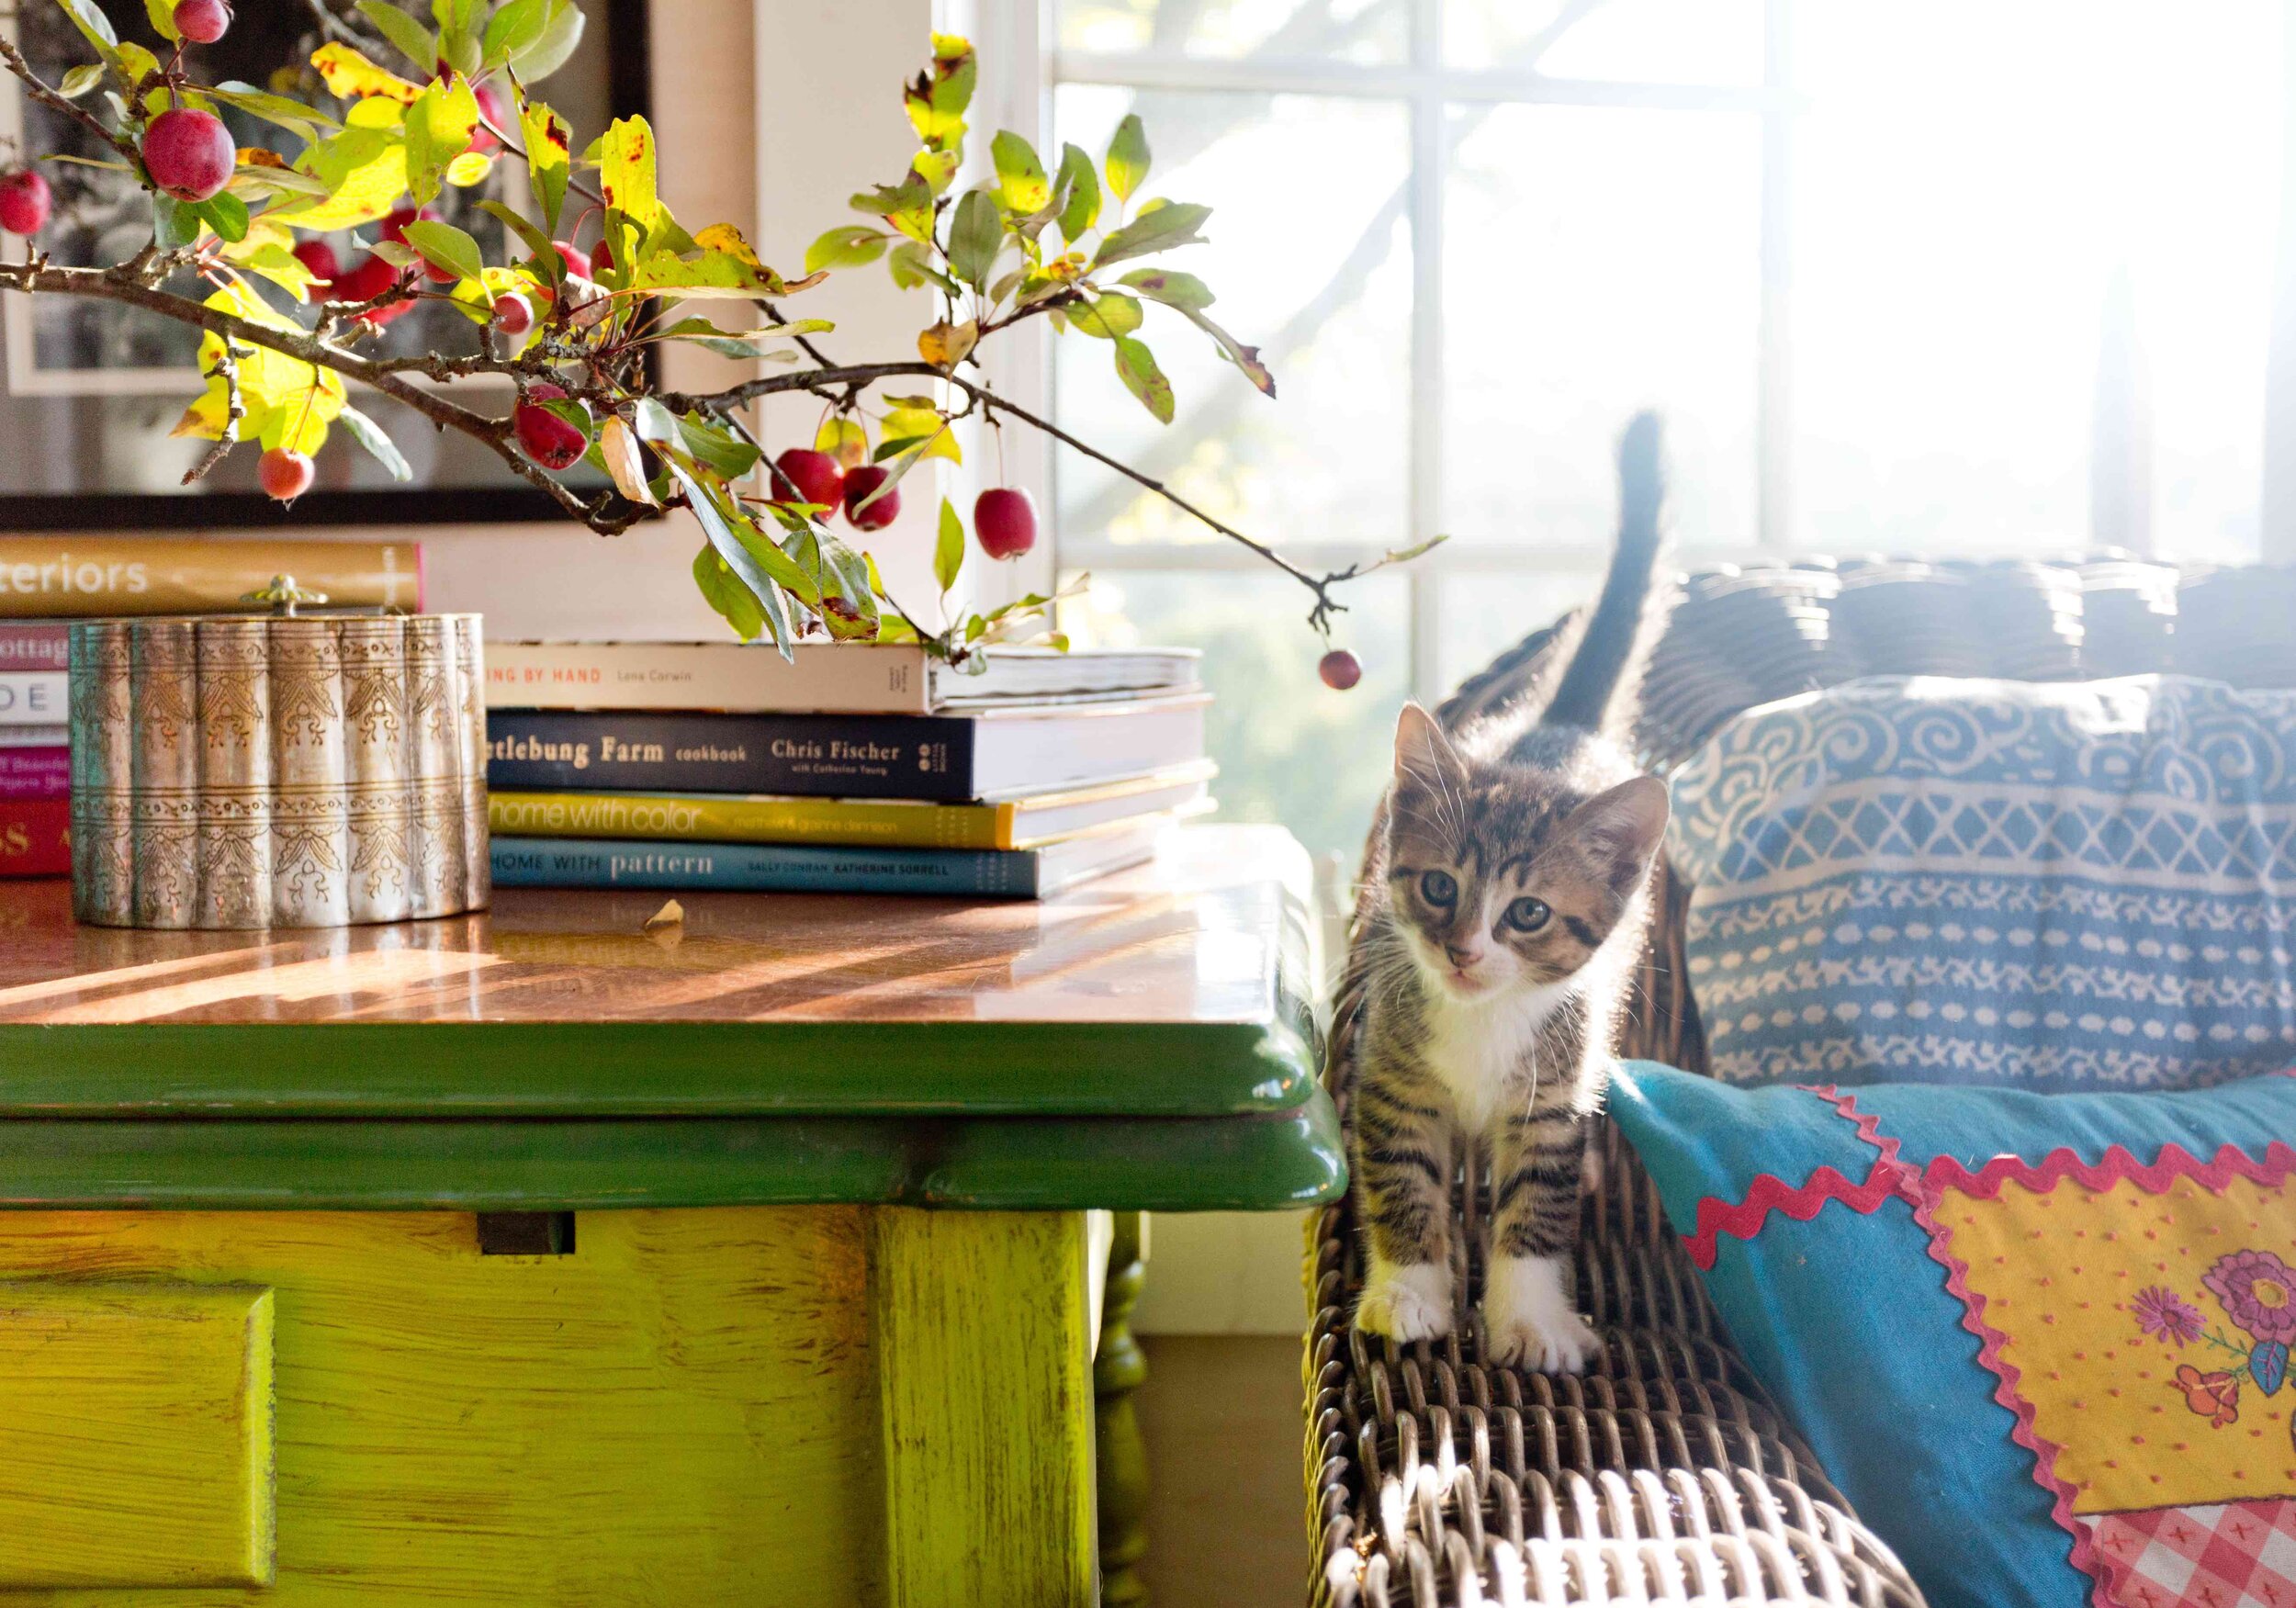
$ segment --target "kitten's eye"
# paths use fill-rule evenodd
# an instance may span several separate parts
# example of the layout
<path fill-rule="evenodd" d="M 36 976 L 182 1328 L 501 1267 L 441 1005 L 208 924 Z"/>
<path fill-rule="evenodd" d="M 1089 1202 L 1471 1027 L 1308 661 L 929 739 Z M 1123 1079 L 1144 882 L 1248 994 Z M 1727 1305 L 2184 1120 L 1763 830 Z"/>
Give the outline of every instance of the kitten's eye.
<path fill-rule="evenodd" d="M 1455 903 L 1458 892 L 1456 881 L 1449 872 L 1440 870 L 1430 870 L 1423 873 L 1420 882 L 1420 892 L 1432 905 L 1449 905 Z"/>
<path fill-rule="evenodd" d="M 1536 932 L 1548 922 L 1552 914 L 1548 905 L 1538 898 L 1525 896 L 1512 901 L 1506 910 L 1504 919 L 1508 926 L 1525 934 Z"/>

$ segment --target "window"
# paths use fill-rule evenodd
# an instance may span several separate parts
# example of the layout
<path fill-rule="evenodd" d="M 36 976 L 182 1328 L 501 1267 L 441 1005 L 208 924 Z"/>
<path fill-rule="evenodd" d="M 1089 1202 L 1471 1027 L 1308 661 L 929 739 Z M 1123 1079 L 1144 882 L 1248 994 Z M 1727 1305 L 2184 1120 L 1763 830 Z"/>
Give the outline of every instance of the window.
<path fill-rule="evenodd" d="M 1212 204 L 1211 247 L 1194 254 L 1227 326 L 1266 348 L 1283 400 L 1265 402 L 1180 327 L 1144 329 L 1180 396 L 1178 423 L 1161 429 L 1115 383 L 1103 343 L 1058 342 L 1053 388 L 1061 422 L 1319 568 L 1446 531 L 1452 543 L 1405 572 L 1354 584 L 1337 635 L 1368 667 L 1353 694 L 1321 690 L 1300 590 L 1134 486 L 1070 454 L 1055 467 L 1062 565 L 1096 579 L 1073 618 L 1086 639 L 1187 641 L 1206 649 L 1227 814 L 1285 820 L 1316 851 L 1353 856 L 1383 780 L 1391 712 L 1406 692 L 1430 699 L 1590 591 L 1608 551 L 1614 435 L 1636 406 L 1669 416 L 1676 552 L 1688 565 L 1789 552 L 2054 555 L 2112 543 L 2192 559 L 2257 557 L 2265 369 L 2280 180 L 2280 10 L 2266 0 L 2162 9 L 2127 0 L 1052 0 L 1052 137 L 1097 152 L 1126 110 L 1142 112 L 1155 152 L 1150 192 Z"/>

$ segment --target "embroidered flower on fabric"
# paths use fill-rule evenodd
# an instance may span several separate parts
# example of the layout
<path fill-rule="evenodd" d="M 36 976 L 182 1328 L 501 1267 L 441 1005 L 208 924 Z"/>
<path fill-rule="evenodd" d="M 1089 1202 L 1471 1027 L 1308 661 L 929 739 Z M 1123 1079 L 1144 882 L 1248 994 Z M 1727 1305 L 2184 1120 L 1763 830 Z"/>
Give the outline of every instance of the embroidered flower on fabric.
<path fill-rule="evenodd" d="M 2242 1250 L 2222 1256 L 2201 1280 L 2222 1303 L 2232 1321 L 2257 1341 L 2286 1344 L 2296 1341 L 2296 1271 L 2270 1252 Z"/>
<path fill-rule="evenodd" d="M 2201 1337 L 2206 1325 L 2201 1311 L 2166 1287 L 2153 1286 L 2140 1291 L 2128 1305 L 2140 1331 L 2147 1336 L 2180 1347 Z"/>
<path fill-rule="evenodd" d="M 2184 1390 L 2189 1410 L 2209 1419 L 2213 1427 L 2223 1427 L 2237 1421 L 2238 1379 L 2234 1374 L 2223 1371 L 2203 1372 L 2189 1365 L 2179 1365 L 2171 1388 Z"/>

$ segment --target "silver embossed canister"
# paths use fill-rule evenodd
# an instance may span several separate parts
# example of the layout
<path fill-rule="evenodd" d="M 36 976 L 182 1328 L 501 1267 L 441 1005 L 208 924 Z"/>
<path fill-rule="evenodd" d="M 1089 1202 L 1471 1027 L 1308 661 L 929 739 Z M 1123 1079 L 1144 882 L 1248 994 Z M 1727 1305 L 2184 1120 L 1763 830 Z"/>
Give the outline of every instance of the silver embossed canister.
<path fill-rule="evenodd" d="M 483 907 L 488 900 L 482 676 L 478 616 L 296 613 L 301 595 L 284 578 L 264 599 L 281 604 L 274 613 L 82 621 L 71 625 L 72 838 L 75 916 L 94 925 L 190 928 L 326 927 L 445 916 Z"/>

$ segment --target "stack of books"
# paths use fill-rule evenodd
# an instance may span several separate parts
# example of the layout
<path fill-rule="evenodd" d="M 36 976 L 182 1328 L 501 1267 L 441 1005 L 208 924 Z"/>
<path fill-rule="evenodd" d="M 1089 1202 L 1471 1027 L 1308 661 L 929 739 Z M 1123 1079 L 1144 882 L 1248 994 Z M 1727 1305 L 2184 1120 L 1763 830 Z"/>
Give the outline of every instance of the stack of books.
<path fill-rule="evenodd" d="M 304 589 L 326 594 L 332 608 L 406 609 L 421 606 L 420 551 L 411 544 L 215 541 L 201 538 L 0 536 L 0 877 L 63 875 L 71 870 L 68 832 L 70 788 L 68 621 L 92 617 L 242 612 L 244 596 L 287 572 Z"/>
<path fill-rule="evenodd" d="M 1150 858 L 1171 823 L 1210 808 L 1198 656 L 1188 649 L 1080 652 L 992 649 L 980 674 L 953 670 L 914 646 L 800 644 L 791 664 L 769 647 L 734 644 L 490 642 L 487 651 L 492 870 L 497 886 L 610 887 L 1040 897 Z"/>

